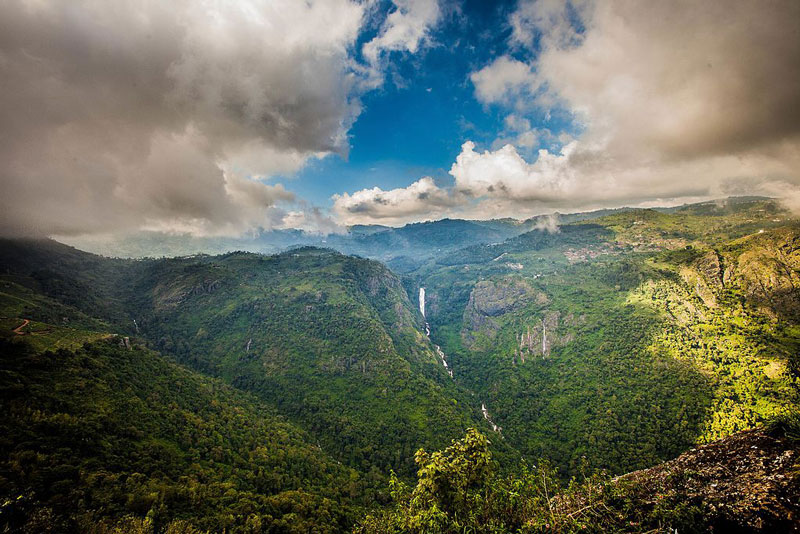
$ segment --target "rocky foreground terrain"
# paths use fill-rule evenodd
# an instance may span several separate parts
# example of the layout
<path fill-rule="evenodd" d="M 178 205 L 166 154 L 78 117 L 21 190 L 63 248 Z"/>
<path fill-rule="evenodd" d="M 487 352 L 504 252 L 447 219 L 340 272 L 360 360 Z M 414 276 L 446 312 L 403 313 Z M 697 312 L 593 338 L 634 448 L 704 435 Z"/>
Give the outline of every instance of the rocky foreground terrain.
<path fill-rule="evenodd" d="M 736 532 L 774 533 L 779 532 L 800 532 L 800 446 L 796 440 L 778 431 L 753 430 L 740 433 L 720 441 L 692 449 L 673 460 L 619 477 L 616 482 L 625 485 L 630 484 L 631 496 L 643 510 L 654 510 L 665 502 L 683 501 L 685 507 L 698 506 L 710 531 L 723 533 Z"/>

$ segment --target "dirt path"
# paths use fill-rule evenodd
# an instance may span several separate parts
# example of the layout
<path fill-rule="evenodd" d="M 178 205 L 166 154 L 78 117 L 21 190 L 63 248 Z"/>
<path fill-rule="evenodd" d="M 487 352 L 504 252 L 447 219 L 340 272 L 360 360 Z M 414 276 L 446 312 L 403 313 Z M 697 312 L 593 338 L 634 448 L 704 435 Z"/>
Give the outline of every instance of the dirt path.
<path fill-rule="evenodd" d="M 25 335 L 25 333 L 21 331 L 21 330 L 27 326 L 30 322 L 28 319 L 24 319 L 22 324 L 13 330 L 14 333 L 18 335 Z"/>

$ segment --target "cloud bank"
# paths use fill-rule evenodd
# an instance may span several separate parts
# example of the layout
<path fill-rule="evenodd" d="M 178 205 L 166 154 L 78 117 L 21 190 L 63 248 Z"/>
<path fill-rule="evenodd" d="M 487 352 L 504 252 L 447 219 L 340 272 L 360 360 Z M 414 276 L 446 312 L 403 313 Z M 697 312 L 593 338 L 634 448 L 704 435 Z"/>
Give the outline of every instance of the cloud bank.
<path fill-rule="evenodd" d="M 479 101 L 507 110 L 514 135 L 508 144 L 483 152 L 476 151 L 474 142 L 465 142 L 450 171 L 454 185 L 427 192 L 430 198 L 448 197 L 454 204 L 430 203 L 427 212 L 417 199 L 411 214 L 525 215 L 545 210 L 668 202 L 745 193 L 775 195 L 800 205 L 800 32 L 800 3 L 791 0 L 707 2 L 676 0 L 652 3 L 623 0 L 600 2 L 522 1 L 508 20 L 512 28 L 509 49 L 527 53 L 532 59 L 524 62 L 504 54 L 470 76 Z M 401 210 L 398 203 L 408 195 L 403 190 L 383 191 L 372 189 L 334 198 L 336 209 L 354 223 L 395 219 Z M 576 138 L 524 127 L 525 113 L 567 112 L 580 133 Z M 528 163 L 517 150 L 545 134 L 560 141 L 558 150 L 543 149 Z"/>
<path fill-rule="evenodd" d="M 355 0 L 170 0 L 67 1 L 9 0 L 0 3 L 0 180 L 0 231 L 7 234 L 36 233 L 70 235 L 146 228 L 205 235 L 238 233 L 251 228 L 269 228 L 297 218 L 303 203 L 279 185 L 267 183 L 269 176 L 294 173 L 310 159 L 348 152 L 348 130 L 361 111 L 360 98 L 378 66 L 357 64 L 352 53 L 371 6 Z M 437 1 L 399 0 L 376 38 L 366 45 L 365 54 L 377 64 L 384 51 L 417 51 L 438 15 Z"/>

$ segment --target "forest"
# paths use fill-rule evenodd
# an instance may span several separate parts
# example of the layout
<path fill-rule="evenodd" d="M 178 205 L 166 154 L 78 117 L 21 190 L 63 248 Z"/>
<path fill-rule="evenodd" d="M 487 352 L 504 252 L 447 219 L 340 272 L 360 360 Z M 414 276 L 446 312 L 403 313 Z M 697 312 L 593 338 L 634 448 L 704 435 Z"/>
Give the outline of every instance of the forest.
<path fill-rule="evenodd" d="M 114 259 L 93 255 L 50 240 L 4 240 L 0 249 L 0 384 L 3 398 L 0 525 L 8 531 L 125 533 L 256 532 L 606 532 L 701 531 L 723 520 L 676 484 L 669 484 L 668 499 L 653 508 L 648 484 L 628 488 L 614 477 L 667 464 L 701 446 L 724 444 L 764 428 L 783 429 L 760 437 L 776 450 L 792 450 L 800 388 L 800 224 L 771 200 L 750 198 L 661 210 L 617 210 L 564 218 L 559 227 L 509 230 L 507 221 L 484 225 L 470 245 L 475 223 L 454 221 L 405 230 L 426 252 L 410 262 L 392 239 L 365 252 L 394 266 L 328 249 L 300 246 L 272 256 L 241 252 L 168 258 Z M 436 252 L 454 234 L 463 248 Z M 419 288 L 426 288 L 425 317 L 417 307 Z M 436 348 L 446 353 L 450 377 Z M 505 231 L 506 241 L 486 243 Z"/>

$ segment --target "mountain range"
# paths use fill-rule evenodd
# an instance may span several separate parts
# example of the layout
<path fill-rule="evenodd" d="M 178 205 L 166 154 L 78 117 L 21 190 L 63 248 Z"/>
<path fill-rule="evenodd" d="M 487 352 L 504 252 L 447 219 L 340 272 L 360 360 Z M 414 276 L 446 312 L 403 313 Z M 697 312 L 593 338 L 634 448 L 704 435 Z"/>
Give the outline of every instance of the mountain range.
<path fill-rule="evenodd" d="M 770 457 L 791 452 L 782 468 L 791 481 L 796 475 L 796 419 L 800 388 L 800 221 L 772 198 L 744 197 L 663 209 L 625 209 L 496 221 L 444 220 L 401 227 L 364 226 L 324 237 L 278 230 L 241 240 L 192 240 L 143 234 L 86 252 L 49 239 L 13 239 L 0 242 L 0 388 L 3 392 L 0 524 L 8 530 L 34 532 L 462 532 L 472 521 L 486 532 L 552 532 L 539 521 L 556 506 L 566 516 L 596 501 L 634 521 L 600 520 L 606 531 L 643 532 L 731 527 L 764 532 L 797 528 L 797 490 L 782 484 L 759 487 L 769 495 L 739 515 L 707 509 L 698 497 L 712 490 L 678 481 L 690 468 L 653 490 L 669 462 L 705 444 L 732 443 L 770 427 Z M 624 507 L 616 476 L 631 472 L 642 490 L 626 489 Z M 496 496 L 499 509 L 465 504 L 480 493 Z M 542 499 L 533 472 L 560 489 Z M 560 518 L 559 532 L 589 527 Z M 704 459 L 694 454 L 691 469 L 703 473 Z M 586 497 L 596 482 L 606 493 Z M 669 496 L 653 506 L 657 493 Z"/>

